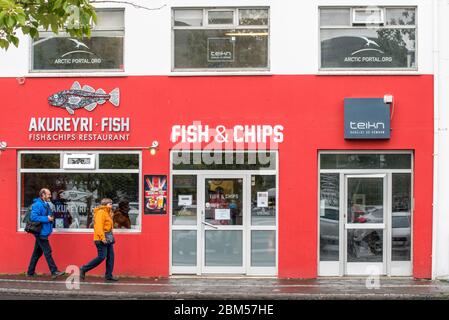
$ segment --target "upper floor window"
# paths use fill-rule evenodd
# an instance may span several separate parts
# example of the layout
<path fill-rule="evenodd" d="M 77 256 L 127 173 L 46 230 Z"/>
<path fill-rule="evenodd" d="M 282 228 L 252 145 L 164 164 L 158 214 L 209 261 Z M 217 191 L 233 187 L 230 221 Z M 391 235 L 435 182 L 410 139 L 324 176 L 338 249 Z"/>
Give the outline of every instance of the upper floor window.
<path fill-rule="evenodd" d="M 269 40 L 269 10 L 265 8 L 208 8 L 203 9 L 173 9 L 173 36 L 174 40 L 173 59 L 174 70 L 195 71 L 207 69 L 220 70 L 240 69 L 251 70 L 265 70 L 269 68 L 268 44 Z"/>
<path fill-rule="evenodd" d="M 49 31 L 40 31 L 40 35 L 38 40 L 34 40 L 32 44 L 32 60 L 31 71 L 81 71 L 85 70 L 92 71 L 124 71 L 124 9 L 105 9 L 103 10 L 97 10 L 97 24 L 93 26 L 90 38 L 76 39 L 63 32 L 56 35 Z"/>
<path fill-rule="evenodd" d="M 337 8 L 321 7 L 320 14 L 321 69 L 339 70 L 344 69 L 363 69 L 416 70 L 416 8 L 387 7 L 347 8 L 341 7 Z"/>

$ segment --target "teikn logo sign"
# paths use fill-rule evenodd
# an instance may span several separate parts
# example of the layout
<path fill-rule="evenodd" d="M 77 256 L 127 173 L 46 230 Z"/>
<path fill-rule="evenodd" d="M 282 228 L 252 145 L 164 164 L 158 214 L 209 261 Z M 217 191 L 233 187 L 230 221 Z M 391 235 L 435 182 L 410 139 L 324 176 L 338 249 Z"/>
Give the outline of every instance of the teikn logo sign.
<path fill-rule="evenodd" d="M 388 104 L 385 104 L 383 98 L 346 98 L 344 105 L 345 139 L 390 139 L 390 108 Z"/>

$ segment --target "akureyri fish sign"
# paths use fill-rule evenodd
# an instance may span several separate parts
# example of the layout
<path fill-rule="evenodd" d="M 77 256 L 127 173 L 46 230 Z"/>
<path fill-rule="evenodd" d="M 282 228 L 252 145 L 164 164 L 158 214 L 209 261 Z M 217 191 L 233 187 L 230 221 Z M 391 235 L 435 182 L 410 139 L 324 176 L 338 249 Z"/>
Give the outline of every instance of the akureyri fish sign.
<path fill-rule="evenodd" d="M 69 91 L 67 90 L 60 91 L 48 97 L 48 101 L 50 105 L 57 107 L 65 108 L 72 116 L 75 110 L 83 108 L 89 111 L 94 110 L 98 104 L 103 104 L 108 101 L 117 108 L 119 106 L 120 96 L 119 88 L 115 88 L 108 94 L 101 88 L 95 91 L 92 87 L 85 85 L 81 88 L 79 82 L 75 81 Z"/>

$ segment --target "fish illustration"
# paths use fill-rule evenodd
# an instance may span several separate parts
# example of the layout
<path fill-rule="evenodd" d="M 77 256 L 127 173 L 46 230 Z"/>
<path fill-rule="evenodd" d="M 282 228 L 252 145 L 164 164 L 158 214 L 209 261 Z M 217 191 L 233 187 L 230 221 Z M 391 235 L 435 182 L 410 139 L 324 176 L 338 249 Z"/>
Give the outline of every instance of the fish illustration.
<path fill-rule="evenodd" d="M 70 201 L 82 201 L 90 197 L 97 198 L 98 196 L 97 190 L 93 191 L 93 192 L 77 190 L 76 186 L 72 189 L 61 192 L 60 197 L 65 200 Z"/>
<path fill-rule="evenodd" d="M 87 85 L 81 86 L 78 81 L 75 81 L 70 89 L 57 92 L 48 97 L 48 101 L 50 105 L 57 107 L 65 108 L 72 116 L 75 110 L 83 108 L 89 111 L 94 110 L 98 104 L 103 104 L 108 101 L 117 108 L 119 106 L 120 98 L 120 93 L 119 88 L 114 88 L 108 95 L 104 90 L 100 88 L 96 91 L 91 87 Z"/>

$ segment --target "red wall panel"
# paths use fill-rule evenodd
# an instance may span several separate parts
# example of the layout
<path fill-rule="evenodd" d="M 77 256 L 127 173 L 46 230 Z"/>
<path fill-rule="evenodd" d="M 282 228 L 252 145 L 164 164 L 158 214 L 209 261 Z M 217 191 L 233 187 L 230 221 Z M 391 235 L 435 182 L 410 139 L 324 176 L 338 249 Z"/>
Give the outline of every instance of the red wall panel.
<path fill-rule="evenodd" d="M 2 97 L 0 139 L 8 142 L 10 149 L 0 155 L 0 201 L 3 205 L 0 238 L 0 273 L 25 272 L 34 242 L 31 236 L 17 231 L 17 167 L 16 150 L 39 148 L 143 148 L 143 174 L 169 174 L 169 150 L 174 146 L 169 140 L 172 125 L 199 121 L 212 127 L 220 124 L 229 127 L 239 124 L 279 124 L 284 126 L 284 141 L 279 146 L 279 277 L 312 278 L 317 276 L 317 225 L 318 151 L 323 150 L 411 150 L 415 151 L 414 194 L 415 201 L 414 224 L 414 277 L 429 278 L 431 273 L 433 142 L 433 76 L 226 76 L 221 77 L 148 77 L 76 78 L 82 85 L 87 84 L 96 89 L 101 88 L 108 92 L 117 86 L 121 90 L 121 103 L 117 109 L 107 102 L 93 111 L 79 110 L 72 116 L 64 109 L 49 106 L 46 99 L 49 95 L 71 87 L 74 78 L 28 78 L 22 86 L 13 78 L 0 78 L 0 92 Z M 167 276 L 169 271 L 169 215 L 143 215 L 141 234 L 117 234 L 115 273 L 144 276 Z M 130 117 L 131 125 L 130 140 L 126 142 L 37 142 L 28 140 L 28 125 L 31 117 L 93 117 L 95 122 L 102 117 Z M 343 137 L 343 99 L 351 97 L 383 97 L 387 93 L 395 97 L 391 139 L 386 141 L 345 141 Z M 70 264 L 83 264 L 96 254 L 91 234 L 65 234 L 54 234 L 51 239 L 55 259 L 60 269 Z M 160 151 L 152 157 L 146 149 L 154 139 L 160 141 Z M 41 260 L 37 272 L 48 272 L 45 262 Z M 96 273 L 101 274 L 105 269 L 97 269 Z"/>

